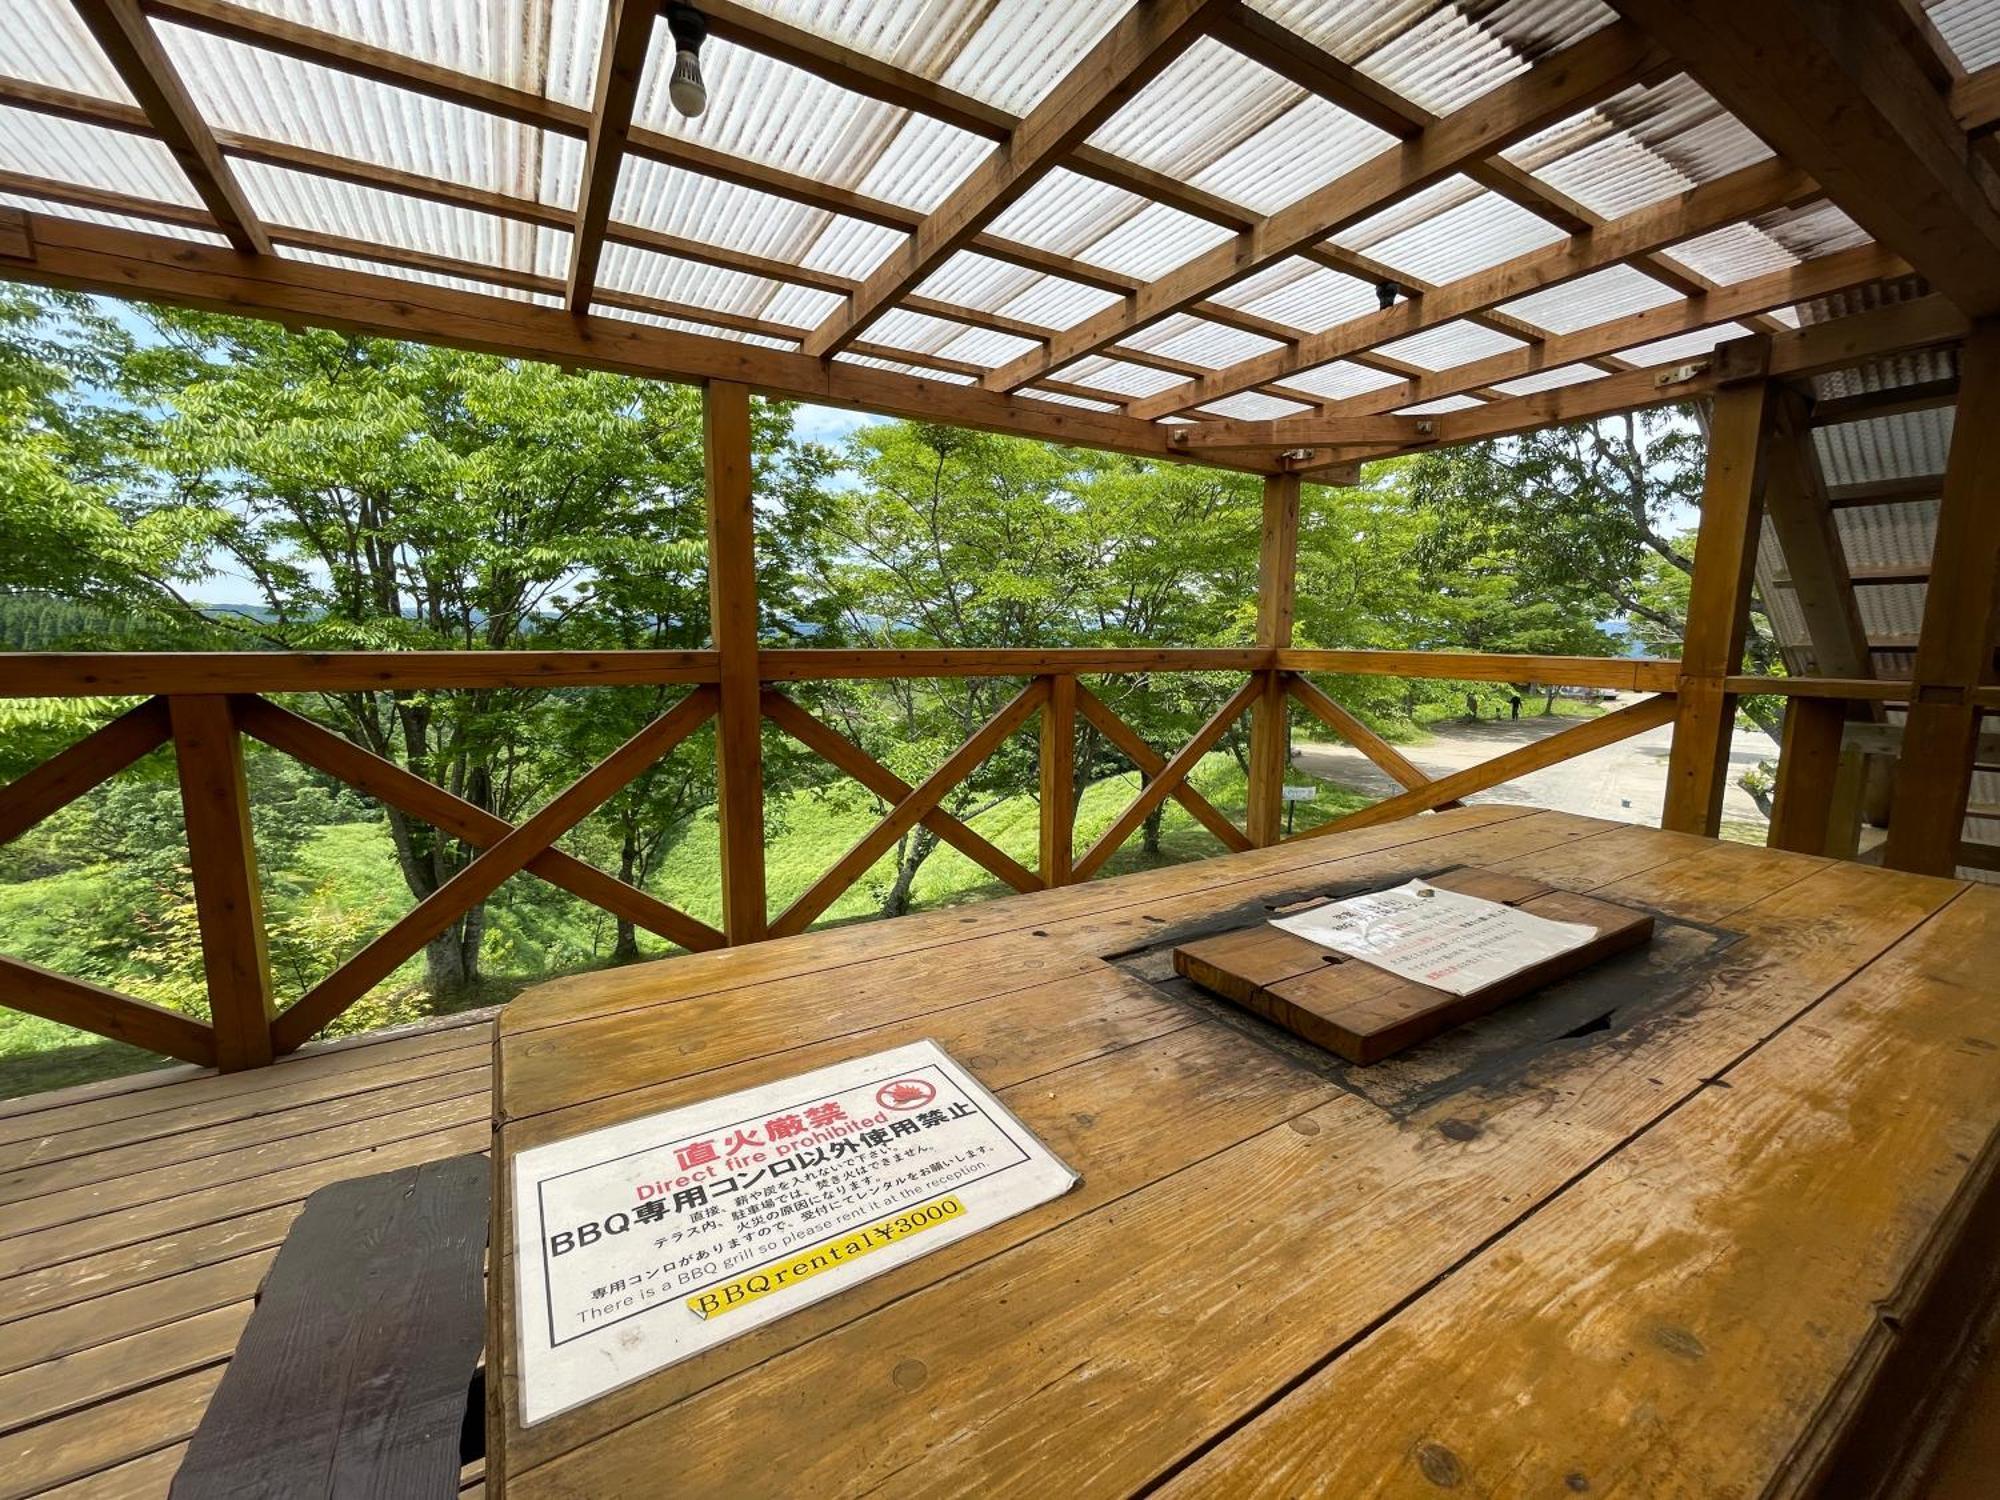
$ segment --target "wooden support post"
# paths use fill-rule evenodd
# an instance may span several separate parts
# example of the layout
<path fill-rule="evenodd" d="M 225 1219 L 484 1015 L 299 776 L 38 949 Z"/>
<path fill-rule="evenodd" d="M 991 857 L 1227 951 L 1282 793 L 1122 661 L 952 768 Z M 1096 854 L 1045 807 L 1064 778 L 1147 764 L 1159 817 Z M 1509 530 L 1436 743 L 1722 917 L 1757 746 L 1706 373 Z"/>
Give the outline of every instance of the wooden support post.
<path fill-rule="evenodd" d="M 1300 480 L 1296 474 L 1278 474 L 1265 478 L 1259 570 L 1257 646 L 1274 651 L 1291 646 L 1294 620 Z M 1258 848 L 1276 843 L 1280 836 L 1283 787 L 1287 762 L 1288 699 L 1285 674 L 1274 669 L 1261 672 L 1262 688 L 1252 708 L 1249 760 L 1247 834 Z"/>
<path fill-rule="evenodd" d="M 707 528 L 712 643 L 719 656 L 720 705 L 717 715 L 717 790 L 724 933 L 731 944 L 755 941 L 765 936 L 767 921 L 765 881 L 757 588 L 754 552 L 753 464 L 748 387 L 734 382 L 711 381 L 705 388 L 704 417 L 708 509 Z"/>
<path fill-rule="evenodd" d="M 2000 613 L 2000 318 L 1977 324 L 1963 346 L 1959 400 L 1945 480 L 1885 852 L 1885 863 L 1895 869 L 1948 875 L 1956 865 L 1981 717 L 1970 690 L 1992 680 L 1997 617 Z"/>
<path fill-rule="evenodd" d="M 1059 675 L 1048 678 L 1049 692 L 1041 712 L 1039 801 L 1040 807 L 1040 853 L 1038 866 L 1044 885 L 1051 888 L 1070 883 L 1074 858 L 1075 766 L 1075 726 L 1077 707 L 1077 682 L 1074 676 Z"/>
<path fill-rule="evenodd" d="M 241 747 L 228 698 L 219 694 L 170 698 L 170 712 L 215 1043 L 215 1064 L 224 1072 L 265 1065 L 273 1061 L 272 1023 L 275 1011 Z"/>
<path fill-rule="evenodd" d="M 1767 841 L 1769 847 L 1817 855 L 1828 853 L 1832 809 L 1842 761 L 1842 741 L 1848 706 L 1841 700 L 1794 697 L 1787 704 L 1782 733 L 1776 794 Z"/>
<path fill-rule="evenodd" d="M 1758 381 L 1723 388 L 1715 395 L 1675 724 L 1661 825 L 1665 829 L 1715 836 L 1719 830 L 1735 713 L 1735 696 L 1724 691 L 1723 679 L 1739 671 L 1747 625 L 1748 604 L 1761 528 L 1764 442 L 1773 393 L 1770 383 Z"/>

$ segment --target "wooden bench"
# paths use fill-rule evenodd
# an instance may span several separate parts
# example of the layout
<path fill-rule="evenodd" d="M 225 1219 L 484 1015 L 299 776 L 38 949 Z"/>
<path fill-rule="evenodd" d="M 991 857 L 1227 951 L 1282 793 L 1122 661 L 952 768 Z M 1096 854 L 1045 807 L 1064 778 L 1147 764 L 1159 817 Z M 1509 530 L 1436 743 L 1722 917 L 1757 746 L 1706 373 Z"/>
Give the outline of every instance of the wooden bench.
<path fill-rule="evenodd" d="M 458 1489 L 467 1433 L 478 1448 L 484 1402 L 469 1398 L 484 1340 L 484 1261 L 490 1215 L 490 1162 L 475 1153 L 334 1184 L 309 1197 L 258 1293 L 257 1306 L 174 1480 L 172 1494 L 185 1500 L 254 1496 L 452 1496 Z"/>

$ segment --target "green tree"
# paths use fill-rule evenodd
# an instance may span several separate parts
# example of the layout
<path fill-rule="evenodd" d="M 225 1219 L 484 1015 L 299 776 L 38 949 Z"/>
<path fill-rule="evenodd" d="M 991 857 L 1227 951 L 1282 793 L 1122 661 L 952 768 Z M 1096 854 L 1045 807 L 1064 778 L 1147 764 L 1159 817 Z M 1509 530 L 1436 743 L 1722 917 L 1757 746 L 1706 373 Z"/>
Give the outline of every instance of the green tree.
<path fill-rule="evenodd" d="M 698 645 L 706 638 L 706 601 L 689 584 L 693 539 L 702 534 L 699 398 L 687 388 L 485 356 L 187 312 L 156 312 L 162 342 L 123 359 L 120 390 L 151 419 L 142 453 L 154 475 L 142 513 L 210 538 L 207 556 L 182 562 L 178 583 L 237 575 L 260 608 L 221 620 L 242 645 L 314 649 L 496 649 L 576 643 Z M 542 689 L 490 688 L 449 692 L 402 689 L 326 696 L 323 707 L 352 739 L 510 821 L 583 768 L 578 761 L 624 737 L 656 702 L 633 693 L 595 713 Z M 400 869 L 413 898 L 431 895 L 471 857 L 459 842 L 391 809 L 387 817 Z M 762 409 L 760 467 L 779 510 L 811 488 L 821 462 L 789 442 L 785 410 Z M 486 909 L 478 905 L 426 948 L 426 977 L 434 993 L 449 994 L 477 982 Z"/>

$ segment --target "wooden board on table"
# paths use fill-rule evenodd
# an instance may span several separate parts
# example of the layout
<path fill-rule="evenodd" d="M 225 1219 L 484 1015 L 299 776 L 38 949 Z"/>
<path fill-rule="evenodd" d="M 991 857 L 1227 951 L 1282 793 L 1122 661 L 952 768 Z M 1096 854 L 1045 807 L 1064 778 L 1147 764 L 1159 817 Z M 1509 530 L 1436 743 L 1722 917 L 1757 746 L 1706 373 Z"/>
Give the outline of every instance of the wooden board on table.
<path fill-rule="evenodd" d="M 1350 959 L 1266 922 L 1192 942 L 1174 949 L 1175 970 L 1192 981 L 1357 1064 L 1371 1064 L 1650 939 L 1654 925 L 1651 914 L 1556 888 L 1527 877 L 1468 866 L 1430 878 L 1433 886 L 1515 907 L 1550 920 L 1591 926 L 1596 935 L 1586 944 L 1463 996 L 1412 981 L 1360 960 Z"/>

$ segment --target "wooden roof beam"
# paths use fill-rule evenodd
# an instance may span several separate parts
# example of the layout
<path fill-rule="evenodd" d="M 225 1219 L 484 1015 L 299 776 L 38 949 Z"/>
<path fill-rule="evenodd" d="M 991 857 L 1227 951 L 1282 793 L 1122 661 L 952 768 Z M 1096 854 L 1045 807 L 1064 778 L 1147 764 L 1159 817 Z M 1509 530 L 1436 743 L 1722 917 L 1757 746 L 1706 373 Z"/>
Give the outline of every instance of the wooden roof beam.
<path fill-rule="evenodd" d="M 641 80 L 660 10 L 658 0 L 611 0 L 605 22 L 595 90 L 595 102 L 573 232 L 565 302 L 571 313 L 587 312 L 595 290 L 607 226 Z"/>
<path fill-rule="evenodd" d="M 1908 43 L 1905 20 L 1894 0 L 1848 0 L 1836 6 L 1804 0 L 1613 0 L 1617 8 L 1677 57 L 1704 87 L 1779 153 L 1813 175 L 1839 206 L 1880 241 L 1898 252 L 1971 317 L 2000 312 L 2000 215 L 1972 163 L 1968 139 L 1933 82 L 1932 69 Z"/>
<path fill-rule="evenodd" d="M 237 251 L 268 254 L 270 243 L 249 201 L 136 0 L 73 0 L 74 7 L 207 209 L 216 227 Z"/>
<path fill-rule="evenodd" d="M 478 351 L 677 381 L 731 380 L 779 396 L 1154 458 L 1176 458 L 1163 427 L 1124 416 L 927 380 L 598 315 L 571 315 L 567 311 L 356 271 L 318 266 L 277 255 L 244 257 L 229 250 L 176 242 L 166 254 L 159 237 L 46 215 L 22 214 L 26 254 L 5 261 L 4 275 L 22 281 Z M 1277 458 L 1245 454 L 1200 459 L 1254 472 L 1272 472 L 1283 466 Z"/>
<path fill-rule="evenodd" d="M 1779 160 L 1770 159 L 1640 210 L 1558 245 L 1530 252 L 1381 311 L 1364 315 L 1304 339 L 1297 348 L 1256 357 L 1142 403 L 1138 413 L 1153 417 L 1187 409 L 1259 383 L 1356 354 L 1618 264 L 1626 264 L 1649 251 L 1708 232 L 1770 207 L 1811 199 L 1818 191 L 1808 178 Z M 1534 329 L 1537 340 L 1546 339 L 1546 330 Z"/>
<path fill-rule="evenodd" d="M 1795 378 L 1911 350 L 1955 343 L 1964 337 L 1969 321 L 1941 296 L 1932 295 L 1776 335 L 1759 335 L 1725 344 L 1708 356 L 1678 361 L 1427 418 L 1390 415 L 1302 416 L 1268 422 L 1220 421 L 1175 427 L 1171 441 L 1183 451 L 1253 447 L 1266 449 L 1353 448 L 1400 444 L 1402 451 L 1492 438 L 1702 397 L 1727 384 L 1750 378 Z"/>
<path fill-rule="evenodd" d="M 1204 33 L 1228 0 L 1146 0 L 1132 9 L 978 168 L 974 169 L 916 229 L 911 238 L 888 257 L 845 308 L 822 324 L 807 342 L 805 352 L 824 359 L 854 341 L 868 325 L 974 237 Z"/>
<path fill-rule="evenodd" d="M 988 377 L 988 389 L 1008 390 L 1215 294 L 1266 265 L 1308 247 L 1535 131 L 1613 93 L 1657 64 L 1657 54 L 1634 28 L 1612 25 L 1493 90 L 1417 135 L 1263 220 L 1245 234 L 1148 283 L 1124 304 L 1085 320 L 1038 354 L 1024 356 Z"/>
<path fill-rule="evenodd" d="M 1418 375 L 1400 387 L 1389 387 L 1322 404 L 1321 415 L 1331 418 L 1387 412 L 1493 386 L 1566 365 L 1585 363 L 1662 339 L 1730 323 L 1746 323 L 1750 317 L 1870 283 L 1909 275 L 1909 265 L 1882 246 L 1868 244 L 1814 259 L 1691 298 L 1549 338 L 1539 346 L 1503 352 L 1478 361 Z"/>

